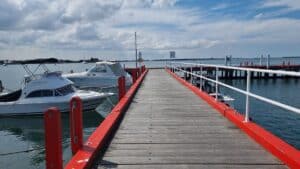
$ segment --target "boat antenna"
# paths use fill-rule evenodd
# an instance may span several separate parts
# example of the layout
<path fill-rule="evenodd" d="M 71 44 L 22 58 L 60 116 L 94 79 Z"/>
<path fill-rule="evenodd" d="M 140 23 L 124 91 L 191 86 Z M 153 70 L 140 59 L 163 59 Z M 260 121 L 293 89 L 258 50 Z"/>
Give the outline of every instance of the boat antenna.
<path fill-rule="evenodd" d="M 135 31 L 135 55 L 136 59 L 135 57 L 136 69 L 137 67 L 137 35 Z"/>
<path fill-rule="evenodd" d="M 33 71 L 31 71 L 27 64 L 22 64 L 22 65 L 24 69 L 27 73 L 29 76 L 35 77 L 35 74 L 40 67 L 42 67 L 43 68 L 45 72 L 49 72 L 50 71 L 46 65 L 41 63 L 36 67 L 37 68 Z"/>
<path fill-rule="evenodd" d="M 46 65 L 45 64 L 41 64 L 41 65 L 45 72 L 50 72 L 50 71 Z"/>
<path fill-rule="evenodd" d="M 35 77 L 34 73 L 30 70 L 27 64 L 22 64 L 22 65 L 24 69 L 27 73 L 29 75 Z"/>

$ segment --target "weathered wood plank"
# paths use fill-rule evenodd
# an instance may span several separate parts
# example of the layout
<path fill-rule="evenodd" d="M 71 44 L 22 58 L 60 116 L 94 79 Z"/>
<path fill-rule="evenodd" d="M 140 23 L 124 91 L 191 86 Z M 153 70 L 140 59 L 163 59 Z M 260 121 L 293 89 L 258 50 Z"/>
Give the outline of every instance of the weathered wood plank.
<path fill-rule="evenodd" d="M 163 165 L 159 164 L 149 165 L 124 165 L 111 164 L 107 165 L 103 165 L 98 168 L 101 169 L 117 168 L 124 169 L 225 169 L 231 168 L 229 169 L 280 169 L 283 167 L 280 165 L 245 165 L 225 164 L 180 164 L 169 164 Z"/>

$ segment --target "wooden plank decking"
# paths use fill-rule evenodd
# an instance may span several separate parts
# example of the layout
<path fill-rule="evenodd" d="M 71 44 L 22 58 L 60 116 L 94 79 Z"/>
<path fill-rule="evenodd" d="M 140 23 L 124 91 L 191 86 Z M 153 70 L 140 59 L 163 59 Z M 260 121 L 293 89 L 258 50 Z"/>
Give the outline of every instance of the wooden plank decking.
<path fill-rule="evenodd" d="M 121 124 L 114 137 L 103 156 L 99 158 L 94 167 L 99 169 L 106 168 L 132 168 L 136 169 L 143 168 L 168 168 L 173 169 L 189 168 L 193 169 L 200 168 L 208 169 L 215 168 L 288 168 L 252 140 L 250 138 L 202 100 L 162 70 L 150 70 L 127 112 Z"/>

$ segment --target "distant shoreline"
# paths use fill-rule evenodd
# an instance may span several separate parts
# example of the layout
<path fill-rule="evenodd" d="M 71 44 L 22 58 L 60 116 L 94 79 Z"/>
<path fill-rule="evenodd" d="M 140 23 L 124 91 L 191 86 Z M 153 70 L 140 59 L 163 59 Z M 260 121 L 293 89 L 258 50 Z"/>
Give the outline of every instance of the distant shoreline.
<path fill-rule="evenodd" d="M 0 64 L 24 64 L 57 64 L 76 63 L 94 63 L 102 61 L 105 61 L 97 58 L 94 58 L 82 60 L 69 60 L 53 58 L 39 58 L 39 59 L 19 60 L 0 60 Z M 215 58 L 212 57 L 208 58 L 186 58 L 166 59 L 147 59 L 143 60 L 144 62 L 151 61 L 176 61 L 199 60 L 223 60 L 226 58 Z M 280 57 L 271 57 L 274 59 L 289 59 L 300 58 L 300 56 L 284 56 Z M 119 62 L 135 62 L 135 60 L 108 60 L 106 61 Z M 232 59 L 241 59 L 245 60 L 250 59 L 260 59 L 258 58 L 245 58 L 238 57 Z"/>

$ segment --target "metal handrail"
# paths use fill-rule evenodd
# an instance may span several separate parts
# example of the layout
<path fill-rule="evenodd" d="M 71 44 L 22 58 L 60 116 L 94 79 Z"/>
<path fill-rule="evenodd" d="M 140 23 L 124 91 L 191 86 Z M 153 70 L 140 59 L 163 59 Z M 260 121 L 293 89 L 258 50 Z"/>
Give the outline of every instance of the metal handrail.
<path fill-rule="evenodd" d="M 250 100 L 249 97 L 252 97 L 264 102 L 277 106 L 286 110 L 287 110 L 300 114 L 300 109 L 268 98 L 252 93 L 251 94 L 250 90 L 251 72 L 256 72 L 269 73 L 285 75 L 294 76 L 300 77 L 300 72 L 280 71 L 274 70 L 258 69 L 248 68 L 244 68 L 229 66 L 217 65 L 205 64 L 185 63 L 171 62 L 166 66 L 168 67 L 175 72 L 175 70 L 191 75 L 191 79 L 193 76 L 198 77 L 199 77 L 201 81 L 200 84 L 200 90 L 202 90 L 202 79 L 212 82 L 216 84 L 216 95 L 215 99 L 217 100 L 218 85 L 222 86 L 243 94 L 246 95 L 245 120 L 243 121 L 248 122 L 249 120 L 249 104 Z M 229 85 L 219 81 L 217 72 L 220 68 L 223 69 L 239 70 L 246 71 L 247 73 L 247 81 L 246 90 L 243 90 Z M 212 67 L 216 69 L 216 78 L 215 80 L 204 76 L 202 74 L 203 70 L 202 72 L 203 67 Z M 190 66 L 195 66 L 200 67 L 200 75 L 181 69 L 183 66 L 180 65 Z"/>
<path fill-rule="evenodd" d="M 238 70 L 254 72 L 268 73 L 277 74 L 285 75 L 294 76 L 300 77 L 300 72 L 296 72 L 280 70 L 272 70 L 266 69 L 250 68 L 237 67 L 231 66 L 216 65 L 208 64 L 204 64 L 188 63 L 179 63 L 185 65 L 189 65 L 207 67 L 220 68 L 225 69 Z M 171 62 L 171 64 L 174 63 L 178 64 L 178 62 Z"/>

